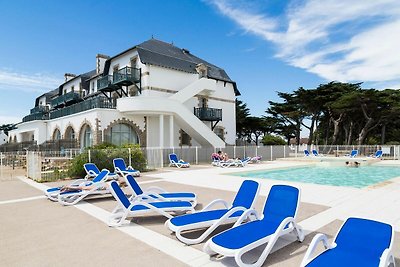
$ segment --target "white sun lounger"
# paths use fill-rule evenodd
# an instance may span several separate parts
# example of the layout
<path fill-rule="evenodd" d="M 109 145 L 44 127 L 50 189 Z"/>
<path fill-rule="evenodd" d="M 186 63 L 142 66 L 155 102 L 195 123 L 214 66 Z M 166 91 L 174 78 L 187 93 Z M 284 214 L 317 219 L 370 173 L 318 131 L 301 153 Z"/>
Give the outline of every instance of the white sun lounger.
<path fill-rule="evenodd" d="M 151 213 L 156 213 L 163 216 L 170 218 L 174 217 L 168 212 L 180 213 L 184 213 L 189 211 L 193 213 L 194 209 L 191 203 L 186 201 L 162 201 L 150 202 L 142 201 L 140 197 L 134 198 L 130 201 L 121 189 L 116 181 L 112 181 L 108 183 L 110 191 L 118 203 L 117 207 L 113 210 L 109 220 L 109 226 L 119 226 L 123 223 L 125 219 L 133 217 L 140 215 Z"/>
<path fill-rule="evenodd" d="M 88 196 L 99 195 L 110 194 L 106 187 L 105 183 L 107 179 L 109 171 L 105 169 L 100 172 L 100 174 L 93 179 L 91 183 L 85 184 L 78 186 L 76 190 L 72 189 L 64 192 L 59 192 L 57 198 L 58 202 L 63 205 L 74 205 L 80 201 Z M 89 189 L 82 189 L 81 187 L 91 188 Z"/>
<path fill-rule="evenodd" d="M 338 232 L 333 242 L 329 245 L 327 236 L 323 234 L 317 234 L 313 239 L 306 253 L 300 266 L 303 267 L 323 267 L 346 266 L 381 267 L 387 267 L 392 263 L 395 267 L 395 260 L 392 251 L 394 240 L 394 233 L 393 226 L 382 222 L 358 218 L 348 218 Z M 320 254 L 315 257 L 312 255 L 321 241 L 326 249 Z"/>
<path fill-rule="evenodd" d="M 126 182 L 128 186 L 132 191 L 133 193 L 130 199 L 131 201 L 135 198 L 139 197 L 143 200 L 150 201 L 187 201 L 191 202 L 194 208 L 197 204 L 196 194 L 189 192 L 167 192 L 163 189 L 159 187 L 153 186 L 146 189 L 148 190 L 143 190 L 132 175 L 128 174 L 128 175 L 124 176 Z"/>
<path fill-rule="evenodd" d="M 113 161 L 114 169 L 115 167 L 115 172 L 123 176 L 129 174 L 130 174 L 136 177 L 136 176 L 140 176 L 140 172 L 139 170 L 135 170 L 134 168 L 130 166 L 126 166 L 125 162 L 123 158 L 115 158 Z"/>
<path fill-rule="evenodd" d="M 169 156 L 170 166 L 174 166 L 178 168 L 186 168 L 190 167 L 190 163 L 186 162 L 181 159 L 178 160 L 178 158 L 176 154 L 174 153 L 170 153 Z"/>
<path fill-rule="evenodd" d="M 240 267 L 249 266 L 261 266 L 264 262 L 278 239 L 282 236 L 294 232 L 299 241 L 303 241 L 304 237 L 302 229 L 296 224 L 295 220 L 298 208 L 300 196 L 300 192 L 298 188 L 284 185 L 273 185 L 270 191 L 264 206 L 263 216 L 259 216 L 255 210 L 249 210 L 245 212 L 232 228 L 225 231 L 213 237 L 207 241 L 204 247 L 204 251 L 210 255 L 219 254 L 228 257 L 234 257 L 236 262 Z M 245 263 L 242 258 L 242 255 L 266 243 L 268 244 L 263 250 L 256 263 Z M 241 224 L 245 219 L 250 219 L 248 223 Z M 251 219 L 255 216 L 255 220 Z"/>
<path fill-rule="evenodd" d="M 71 188 L 75 187 L 78 189 L 74 192 L 79 192 L 79 188 L 83 186 L 89 186 L 95 183 L 103 183 L 105 182 L 107 178 L 108 170 L 104 170 L 98 174 L 93 180 L 82 179 L 78 179 L 76 180 L 72 183 L 67 186 Z M 60 195 L 60 189 L 63 187 L 59 186 L 61 187 L 56 187 L 50 188 L 45 191 L 45 194 L 47 198 L 53 201 L 58 201 L 59 193 Z M 72 195 L 73 190 L 69 191 Z"/>
<path fill-rule="evenodd" d="M 188 244 L 196 244 L 201 242 L 215 230 L 218 226 L 236 222 L 243 215 L 245 211 L 251 208 L 254 204 L 258 195 L 259 190 L 259 186 L 258 182 L 251 180 L 245 180 L 242 184 L 232 204 L 228 205 L 226 201 L 219 199 L 213 201 L 200 211 L 190 214 L 180 216 L 170 219 L 166 222 L 166 226 L 173 232 L 175 232 L 177 238 L 182 242 Z M 185 231 L 189 231 L 197 229 L 202 229 L 207 228 L 205 232 L 200 237 L 193 239 L 182 236 Z M 224 209 L 210 209 L 217 204 L 224 204 Z"/>

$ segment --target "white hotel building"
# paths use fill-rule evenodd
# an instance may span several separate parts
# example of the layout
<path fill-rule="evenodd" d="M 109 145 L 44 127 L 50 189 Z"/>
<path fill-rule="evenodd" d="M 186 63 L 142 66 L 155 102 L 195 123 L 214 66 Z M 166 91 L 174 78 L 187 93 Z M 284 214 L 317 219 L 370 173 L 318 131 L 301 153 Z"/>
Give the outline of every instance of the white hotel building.
<path fill-rule="evenodd" d="M 96 58 L 96 69 L 81 75 L 65 74 L 65 82 L 56 89 L 37 97 L 34 107 L 21 123 L 17 125 L 17 129 L 9 132 L 9 143 L 32 142 L 39 144 L 61 140 L 76 140 L 76 147 L 81 148 L 107 142 L 119 145 L 125 143 L 136 143 L 143 147 L 159 147 L 163 148 L 180 146 L 225 147 L 225 144 L 234 144 L 236 136 L 235 119 L 235 97 L 240 95 L 235 82 L 231 80 L 224 70 L 193 55 L 189 51 L 155 39 L 151 39 L 111 57 L 98 54 Z"/>

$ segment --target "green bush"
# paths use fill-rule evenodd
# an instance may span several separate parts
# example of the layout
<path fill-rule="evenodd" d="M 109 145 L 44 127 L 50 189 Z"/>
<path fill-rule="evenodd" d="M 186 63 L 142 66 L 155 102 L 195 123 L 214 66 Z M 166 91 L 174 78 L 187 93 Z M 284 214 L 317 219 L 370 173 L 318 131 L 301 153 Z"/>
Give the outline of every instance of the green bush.
<path fill-rule="evenodd" d="M 75 157 L 71 162 L 68 173 L 70 177 L 84 177 L 86 174 L 83 165 L 89 161 L 88 151 L 90 150 L 90 154 L 91 162 L 95 164 L 100 170 L 105 168 L 111 171 L 109 172 L 114 172 L 113 161 L 114 158 L 123 158 L 126 164 L 129 165 L 129 147 L 131 151 L 131 166 L 136 169 L 143 172 L 146 168 L 146 161 L 145 157 L 140 148 L 139 145 L 125 145 L 118 147 L 111 145 L 107 146 L 107 145 L 102 144 L 93 148 L 87 149 L 81 154 Z"/>
<path fill-rule="evenodd" d="M 265 145 L 286 145 L 285 139 L 284 141 L 281 137 L 270 135 L 265 135 L 262 140 L 261 142 Z"/>

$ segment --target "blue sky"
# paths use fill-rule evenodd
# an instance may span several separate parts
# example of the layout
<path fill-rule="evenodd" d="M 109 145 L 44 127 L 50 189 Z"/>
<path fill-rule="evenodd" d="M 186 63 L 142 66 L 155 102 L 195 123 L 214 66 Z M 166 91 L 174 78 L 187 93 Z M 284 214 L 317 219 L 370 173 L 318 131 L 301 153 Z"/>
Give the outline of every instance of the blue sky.
<path fill-rule="evenodd" d="M 226 70 L 229 76 L 236 81 L 242 95 L 240 99 L 247 103 L 253 115 L 264 115 L 269 100 L 278 101 L 276 91 L 293 91 L 299 87 L 314 88 L 320 84 L 334 80 L 346 82 L 364 82 L 364 88 L 400 88 L 400 54 L 398 50 L 400 38 L 400 0 L 367 1 L 363 0 L 291 0 L 237 1 L 219 0 L 192 0 L 102 1 L 98 0 L 86 1 L 73 0 L 67 1 L 15 1 L 0 1 L 0 26 L 0 92 L 3 100 L 0 109 L 0 124 L 20 121 L 34 105 L 34 101 L 37 96 L 58 86 L 63 80 L 63 75 L 67 72 L 78 74 L 95 69 L 95 54 L 100 53 L 112 56 L 152 37 L 173 43 L 177 46 L 189 49 L 192 53 Z"/>

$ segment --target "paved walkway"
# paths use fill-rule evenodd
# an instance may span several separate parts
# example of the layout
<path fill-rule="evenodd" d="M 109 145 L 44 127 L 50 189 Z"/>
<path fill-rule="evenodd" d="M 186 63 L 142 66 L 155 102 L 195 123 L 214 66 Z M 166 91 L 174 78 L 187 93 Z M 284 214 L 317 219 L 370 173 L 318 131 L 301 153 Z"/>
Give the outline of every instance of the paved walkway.
<path fill-rule="evenodd" d="M 220 260 L 210 259 L 202 250 L 203 244 L 186 246 L 179 242 L 164 226 L 165 218 L 158 216 L 143 216 L 135 219 L 119 228 L 109 228 L 106 224 L 110 211 L 115 207 L 115 201 L 109 197 L 90 199 L 72 207 L 64 207 L 43 198 L 42 191 L 56 183 L 39 184 L 23 177 L 7 181 L 0 182 L 0 212 L 3 216 L 0 229 L 0 257 L 4 266 L 64 266 L 68 265 L 101 266 L 117 265 L 122 266 L 236 266 L 233 260 L 228 258 Z M 377 188 L 357 189 L 284 182 L 298 186 L 302 191 L 302 201 L 299 211 L 298 220 L 308 234 L 303 243 L 295 242 L 293 237 L 281 239 L 263 266 L 298 266 L 313 236 L 318 232 L 323 232 L 333 237 L 343 220 L 349 216 L 359 216 L 387 221 L 395 226 L 397 232 L 400 228 L 400 179 L 393 179 L 389 182 Z M 244 171 L 243 167 L 230 169 L 197 167 L 184 170 L 168 168 L 158 172 L 145 173 L 138 181 L 144 187 L 155 185 L 162 186 L 171 191 L 194 191 L 199 197 L 199 208 L 217 197 L 231 201 L 243 178 L 229 175 L 230 172 Z M 300 165 L 305 163 L 274 162 L 246 167 L 246 171 L 269 168 L 278 168 L 287 166 Z M 260 210 L 271 185 L 279 182 L 268 180 L 261 180 L 261 196 L 255 207 Z M 396 257 L 400 257 L 400 233 L 396 233 L 394 253 Z M 247 256 L 250 261 L 256 258 L 257 250 Z"/>

